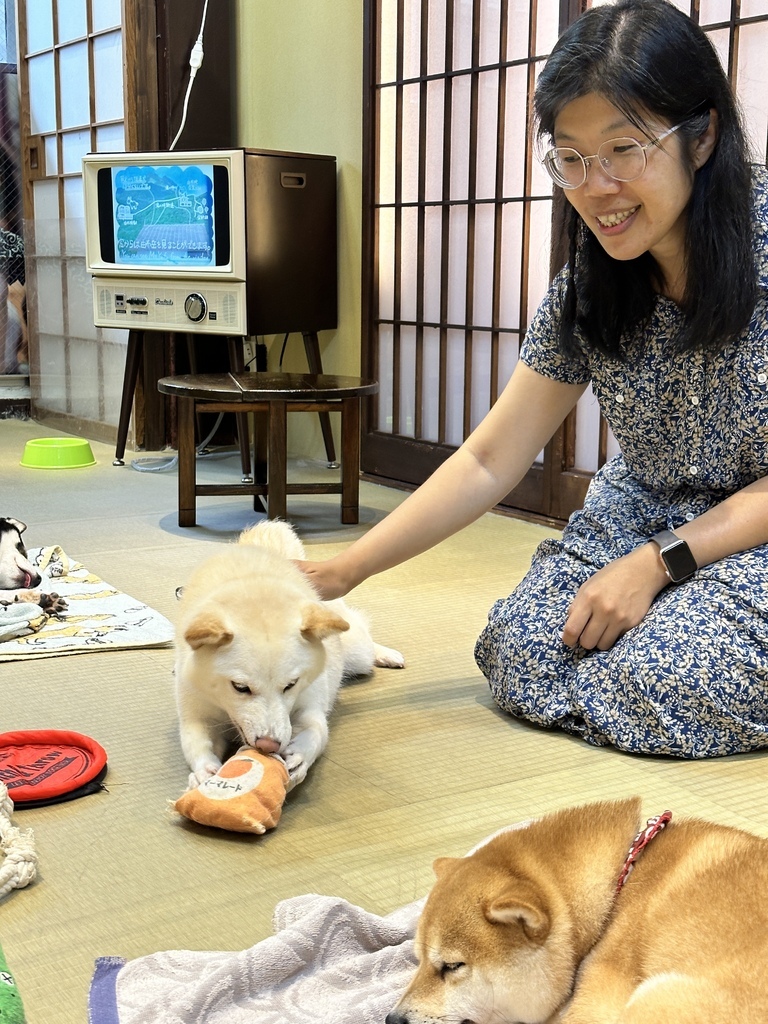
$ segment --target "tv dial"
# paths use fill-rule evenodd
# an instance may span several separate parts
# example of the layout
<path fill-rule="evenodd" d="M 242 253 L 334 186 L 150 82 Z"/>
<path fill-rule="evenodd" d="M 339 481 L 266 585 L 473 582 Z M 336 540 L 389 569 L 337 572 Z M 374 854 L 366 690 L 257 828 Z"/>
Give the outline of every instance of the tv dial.
<path fill-rule="evenodd" d="M 194 291 L 188 295 L 184 303 L 184 310 L 189 320 L 196 323 L 201 321 L 205 318 L 207 311 L 207 302 L 203 295 Z"/>

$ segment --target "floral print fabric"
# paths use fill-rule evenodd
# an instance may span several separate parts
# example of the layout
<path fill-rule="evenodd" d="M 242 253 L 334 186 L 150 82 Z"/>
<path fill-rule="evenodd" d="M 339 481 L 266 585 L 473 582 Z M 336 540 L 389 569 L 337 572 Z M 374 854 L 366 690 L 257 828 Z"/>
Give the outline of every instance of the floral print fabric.
<path fill-rule="evenodd" d="M 474 654 L 499 706 L 513 714 L 545 726 L 557 725 L 596 745 L 613 745 L 627 751 L 693 758 L 717 756 L 768 746 L 768 545 L 742 552 L 700 569 L 689 582 L 662 590 L 643 621 L 606 652 L 568 649 L 560 639 L 568 608 L 577 590 L 591 574 L 663 529 L 673 529 L 768 473 L 768 172 L 754 168 L 755 238 L 761 293 L 750 325 L 738 340 L 720 352 L 675 353 L 671 342 L 682 315 L 675 303 L 660 296 L 649 324 L 626 341 L 624 361 L 582 349 L 581 357 L 566 357 L 558 350 L 557 329 L 563 277 L 557 278 L 527 332 L 520 358 L 542 375 L 573 383 L 589 381 L 622 451 L 597 472 L 590 484 L 583 509 L 572 515 L 560 539 L 548 539 L 538 547 L 528 574 L 510 596 L 494 604 Z"/>

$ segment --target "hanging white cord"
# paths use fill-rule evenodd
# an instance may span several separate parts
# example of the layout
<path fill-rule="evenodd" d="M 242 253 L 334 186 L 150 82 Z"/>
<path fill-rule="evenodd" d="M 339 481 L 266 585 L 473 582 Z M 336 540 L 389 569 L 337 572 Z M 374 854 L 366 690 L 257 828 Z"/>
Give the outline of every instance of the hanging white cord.
<path fill-rule="evenodd" d="M 37 870 L 37 857 L 32 829 L 23 832 L 11 825 L 11 815 L 13 811 L 13 802 L 4 783 L 0 782 L 0 851 L 6 855 L 4 861 L 0 867 L 0 900 L 15 888 L 23 888 L 35 879 Z"/>
<path fill-rule="evenodd" d="M 199 68 L 202 64 L 204 55 L 203 48 L 203 34 L 207 14 L 208 0 L 205 0 L 200 28 L 197 39 L 192 49 L 190 57 L 190 71 L 188 83 L 183 105 L 181 124 L 175 137 L 169 148 L 170 150 L 174 149 L 183 131 L 186 121 L 188 104 L 193 82 Z"/>

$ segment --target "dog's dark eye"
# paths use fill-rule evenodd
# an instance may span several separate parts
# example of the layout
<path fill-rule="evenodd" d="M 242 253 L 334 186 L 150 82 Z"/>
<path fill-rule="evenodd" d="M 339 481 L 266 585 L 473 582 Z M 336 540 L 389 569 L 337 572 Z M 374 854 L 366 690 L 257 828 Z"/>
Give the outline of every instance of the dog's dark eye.
<path fill-rule="evenodd" d="M 446 975 L 454 972 L 465 966 L 465 962 L 455 962 L 451 963 L 447 963 L 443 964 L 440 971 L 441 977 L 445 977 Z"/>
<path fill-rule="evenodd" d="M 298 680 L 294 679 L 295 680 L 290 681 L 284 688 L 283 692 L 287 692 L 293 688 L 297 684 Z"/>
<path fill-rule="evenodd" d="M 235 691 L 239 693 L 245 694 L 249 694 L 252 692 L 246 684 L 242 684 L 231 681 L 231 684 Z"/>

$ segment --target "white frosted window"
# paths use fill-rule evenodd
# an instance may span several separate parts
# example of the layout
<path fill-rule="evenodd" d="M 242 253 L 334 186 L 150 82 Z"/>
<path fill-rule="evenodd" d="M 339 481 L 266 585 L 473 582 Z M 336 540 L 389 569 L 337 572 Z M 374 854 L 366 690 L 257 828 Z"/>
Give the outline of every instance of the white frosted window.
<path fill-rule="evenodd" d="M 449 323 L 456 324 L 463 323 L 466 311 L 467 251 L 467 210 L 465 206 L 455 206 L 450 209 L 450 219 L 448 257 L 448 307 L 447 318 Z"/>
<path fill-rule="evenodd" d="M 124 124 L 120 122 L 119 124 L 105 125 L 96 129 L 96 152 L 125 152 Z"/>
<path fill-rule="evenodd" d="M 378 267 L 379 289 L 379 317 L 386 319 L 392 319 L 394 312 L 394 261 L 395 217 L 393 209 L 385 209 L 380 211 L 379 220 L 379 250 Z"/>
<path fill-rule="evenodd" d="M 381 10 L 379 27 L 380 37 L 380 82 L 393 82 L 396 78 L 397 56 L 397 0 L 381 0 Z"/>
<path fill-rule="evenodd" d="M 27 0 L 26 8 L 27 20 L 27 42 L 28 52 L 32 53 L 51 48 L 53 44 L 53 20 L 51 6 L 51 0 Z"/>
<path fill-rule="evenodd" d="M 61 127 L 66 128 L 90 124 L 89 78 L 88 65 L 88 43 L 82 42 L 62 47 L 59 52 L 59 85 L 61 116 Z"/>
<path fill-rule="evenodd" d="M 451 445 L 459 446 L 464 439 L 463 422 L 465 376 L 464 372 L 465 336 L 464 331 L 452 329 L 447 331 L 446 374 L 447 391 L 446 396 L 446 442 Z"/>
<path fill-rule="evenodd" d="M 67 301 L 69 334 L 75 337 L 95 340 L 97 336 L 97 329 L 93 323 L 93 308 L 91 279 L 86 269 L 84 260 L 70 260 L 65 264 L 67 280 Z"/>
<path fill-rule="evenodd" d="M 471 83 L 469 76 L 460 76 L 453 79 L 451 134 L 450 198 L 455 201 L 466 200 L 468 196 L 468 180 L 470 155 L 469 146 Z"/>
<path fill-rule="evenodd" d="M 473 14 L 474 5 L 472 0 L 454 0 L 453 15 L 453 66 L 455 70 L 469 68 L 472 62 Z"/>
<path fill-rule="evenodd" d="M 121 25 L 121 0 L 96 0 L 92 5 L 92 27 L 94 32 L 98 32 L 104 30 L 112 28 L 119 28 Z"/>
<path fill-rule="evenodd" d="M 423 296 L 424 304 L 424 321 L 435 323 L 440 321 L 442 246 L 442 209 L 438 207 L 429 207 L 425 210 L 424 227 L 424 292 Z"/>
<path fill-rule="evenodd" d="M 499 96 L 498 88 L 499 76 L 497 71 L 482 72 L 478 77 L 478 97 L 477 142 L 475 155 L 476 179 L 475 194 L 477 198 L 491 199 L 495 196 L 499 128 L 497 120 Z"/>
<path fill-rule="evenodd" d="M 59 255 L 61 251 L 59 224 L 60 226 L 58 187 L 58 180 L 42 180 L 33 182 L 33 206 L 35 223 L 34 250 L 37 255 Z"/>
<path fill-rule="evenodd" d="M 768 154 L 765 149 L 768 141 L 768 63 L 766 59 L 768 52 L 768 21 L 741 26 L 739 40 L 737 78 L 737 88 L 741 101 L 754 158 L 764 163 Z"/>
<path fill-rule="evenodd" d="M 85 255 L 84 223 L 84 202 L 82 177 L 78 177 L 66 178 L 63 182 L 64 214 L 65 230 L 65 248 L 68 255 Z"/>
<path fill-rule="evenodd" d="M 731 0 L 700 0 L 700 8 L 699 21 L 702 26 L 730 20 L 731 6 Z"/>
<path fill-rule="evenodd" d="M 741 0 L 740 14 L 741 18 L 749 18 L 768 15 L 768 0 Z"/>
<path fill-rule="evenodd" d="M 399 393 L 400 405 L 399 411 L 400 415 L 399 433 L 405 436 L 413 436 L 415 431 L 415 382 L 416 360 L 416 333 L 413 327 L 405 325 L 400 328 L 400 389 Z"/>
<path fill-rule="evenodd" d="M 422 436 L 427 440 L 435 442 L 439 440 L 439 400 L 440 396 L 439 385 L 440 363 L 440 334 L 439 329 L 424 327 L 422 344 L 423 348 L 422 371 L 423 375 L 422 402 Z"/>
<path fill-rule="evenodd" d="M 44 258 L 36 260 L 37 288 L 37 293 L 43 301 L 37 302 L 37 321 L 40 332 L 46 334 L 62 335 L 64 328 L 63 322 L 61 261 L 54 259 Z"/>
<path fill-rule="evenodd" d="M 379 384 L 378 401 L 378 427 L 380 431 L 390 434 L 393 430 L 393 332 L 392 326 L 388 324 L 382 324 L 379 329 L 378 336 L 378 345 L 379 355 L 377 372 Z"/>
<path fill-rule="evenodd" d="M 400 320 L 415 320 L 417 311 L 417 294 L 420 283 L 417 271 L 417 247 L 418 239 L 417 210 L 412 207 L 402 209 L 401 220 L 400 284 Z"/>
<path fill-rule="evenodd" d="M 439 201 L 443 194 L 443 155 L 445 142 L 444 117 L 445 84 L 441 79 L 427 83 L 427 116 L 425 150 L 425 200 L 430 201 Z"/>
<path fill-rule="evenodd" d="M 58 174 L 58 154 L 57 137 L 54 135 L 44 137 L 45 165 L 46 175 L 50 176 Z"/>
<path fill-rule="evenodd" d="M 53 54 L 49 52 L 30 58 L 28 62 L 30 122 L 30 127 L 32 135 L 41 134 L 56 130 L 56 101 Z"/>
<path fill-rule="evenodd" d="M 420 108 L 419 85 L 406 85 L 403 90 L 402 118 L 401 165 L 401 202 L 409 203 L 417 201 L 418 197 L 419 143 L 419 112 Z"/>
<path fill-rule="evenodd" d="M 67 132 L 62 134 L 62 173 L 80 173 L 82 169 L 82 157 L 90 151 L 90 129 L 76 132 Z"/>
<path fill-rule="evenodd" d="M 474 324 L 488 326 L 492 325 L 493 301 L 493 264 L 495 248 L 494 235 L 495 209 L 491 204 L 477 206 L 475 213 L 474 270 L 473 293 L 473 314 L 471 318 Z"/>
<path fill-rule="evenodd" d="M 523 204 L 519 202 L 505 204 L 502 210 L 500 301 L 499 321 L 502 326 L 513 329 L 520 327 L 520 296 L 523 248 Z"/>
<path fill-rule="evenodd" d="M 551 203 L 531 202 L 530 218 L 529 265 L 528 288 L 528 320 L 532 317 L 537 307 L 548 289 L 550 278 Z"/>
<path fill-rule="evenodd" d="M 93 45 L 95 110 L 96 120 L 100 122 L 122 119 L 124 111 L 123 100 L 122 37 L 120 32 L 115 32 L 94 38 Z"/>
<path fill-rule="evenodd" d="M 86 0 L 64 0 L 64 2 L 59 2 L 57 8 L 58 44 L 65 43 L 72 40 L 85 37 L 87 33 L 87 17 Z M 99 5 L 104 0 L 96 0 L 95 6 Z"/>
<path fill-rule="evenodd" d="M 471 413 L 470 430 L 475 428 L 489 410 L 491 350 L 491 333 L 475 331 L 472 335 L 472 373 L 470 407 Z"/>
<path fill-rule="evenodd" d="M 403 43 L 403 63 L 402 78 L 408 79 L 417 77 L 420 73 L 421 13 L 421 0 L 404 0 L 403 6 L 404 10 Z"/>
<path fill-rule="evenodd" d="M 528 56 L 529 25 L 531 13 L 531 7 L 530 0 L 509 0 L 508 23 L 506 46 L 506 60 L 525 60 Z"/>
<path fill-rule="evenodd" d="M 486 0 L 480 6 L 480 26 L 479 59 L 480 65 L 494 64 L 499 61 L 500 49 L 500 28 L 501 6 L 499 0 Z"/>
<path fill-rule="evenodd" d="M 424 0 L 428 5 L 428 33 L 427 74 L 438 74 L 443 72 L 445 63 L 446 0 Z"/>
<path fill-rule="evenodd" d="M 383 88 L 379 94 L 379 132 L 381 141 L 379 149 L 380 153 L 378 183 L 379 188 L 378 199 L 379 203 L 390 203 L 394 201 L 395 195 L 395 163 L 396 155 L 395 106 L 396 96 L 394 88 Z"/>

